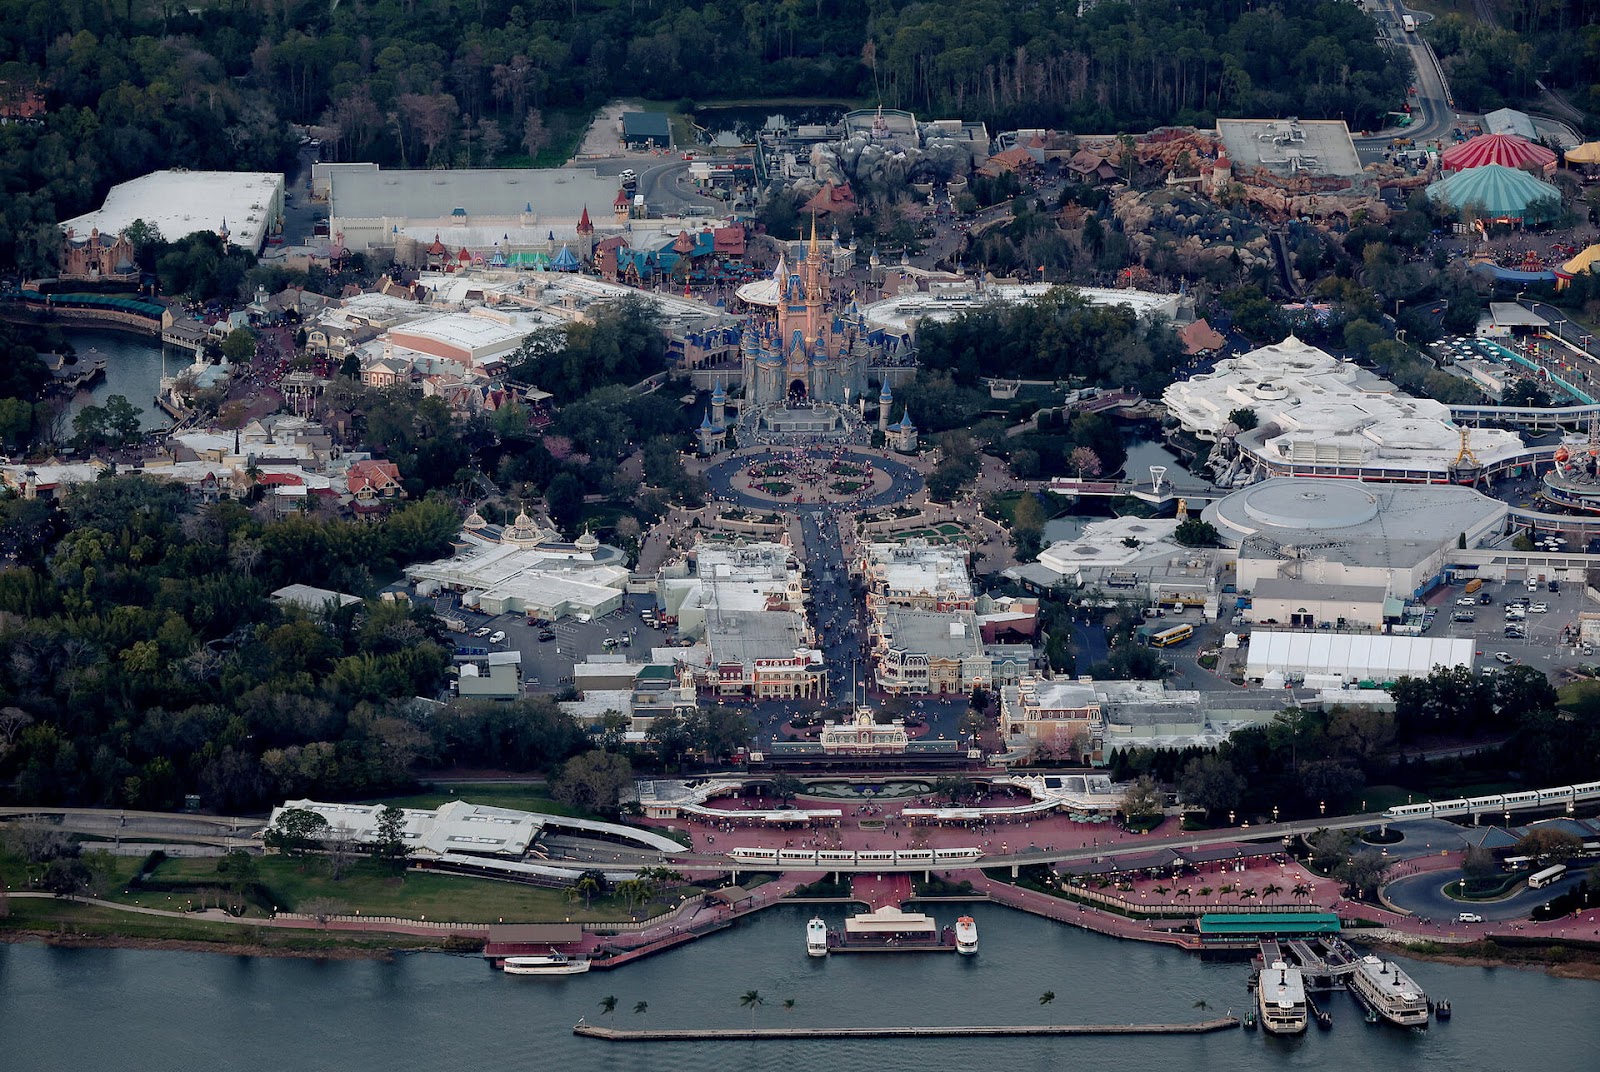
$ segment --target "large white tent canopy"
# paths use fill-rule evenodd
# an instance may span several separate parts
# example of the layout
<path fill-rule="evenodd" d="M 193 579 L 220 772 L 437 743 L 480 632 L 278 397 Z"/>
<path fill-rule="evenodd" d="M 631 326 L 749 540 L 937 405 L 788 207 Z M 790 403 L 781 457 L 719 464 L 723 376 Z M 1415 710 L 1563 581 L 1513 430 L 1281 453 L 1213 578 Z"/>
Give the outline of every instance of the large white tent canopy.
<path fill-rule="evenodd" d="M 1255 630 L 1250 636 L 1247 676 L 1259 680 L 1272 670 L 1287 674 L 1328 674 L 1361 680 L 1391 681 L 1403 676 L 1424 677 L 1438 666 L 1471 668 L 1476 648 L 1471 638 L 1440 638 Z"/>

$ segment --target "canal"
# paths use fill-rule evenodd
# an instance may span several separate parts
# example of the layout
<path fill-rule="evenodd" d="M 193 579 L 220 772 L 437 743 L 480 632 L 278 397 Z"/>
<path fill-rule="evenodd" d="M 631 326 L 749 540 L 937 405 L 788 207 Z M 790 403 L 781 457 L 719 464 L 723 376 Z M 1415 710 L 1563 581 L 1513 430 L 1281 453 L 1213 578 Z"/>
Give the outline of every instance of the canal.
<path fill-rule="evenodd" d="M 148 430 L 166 427 L 170 422 L 154 402 L 163 372 L 163 345 L 156 336 L 92 328 L 62 328 L 62 334 L 82 358 L 88 359 L 99 353 L 107 360 L 106 376 L 86 391 L 79 391 L 71 400 L 70 411 L 73 415 L 88 404 L 103 405 L 108 396 L 121 394 L 143 412 L 140 418 L 142 427 Z M 165 360 L 168 368 L 175 373 L 192 362 L 193 355 L 181 349 L 166 348 Z"/>
<path fill-rule="evenodd" d="M 1245 1031 L 1169 1037 L 881 1040 L 611 1044 L 572 1037 L 570 1027 L 580 1018 L 617 1027 L 739 1027 L 752 1022 L 740 995 L 760 992 L 757 1025 L 914 1025 L 1193 1021 L 1247 1007 L 1247 964 L 1098 936 L 988 904 L 937 904 L 930 911 L 943 923 L 968 910 L 979 920 L 981 952 L 974 958 L 937 954 L 807 958 L 803 926 L 816 907 L 791 905 L 768 910 L 720 934 L 618 971 L 555 979 L 512 978 L 491 971 L 477 958 L 427 954 L 404 955 L 392 962 L 273 959 L 138 950 L 54 949 L 36 944 L 0 945 L 0 1032 L 6 1069 L 120 1069 L 144 1072 L 283 1069 L 388 1072 L 415 1068 L 637 1070 L 644 1072 L 715 1072 L 750 1069 L 931 1070 L 968 1068 L 1136 1070 L 1399 1069 L 1473 1072 L 1531 1067 L 1589 1068 L 1600 1045 L 1600 983 L 1559 980 L 1539 973 L 1406 962 L 1406 968 L 1432 996 L 1451 998 L 1456 1017 L 1423 1033 L 1365 1024 L 1347 994 L 1329 997 L 1335 1028 L 1288 1041 Z M 819 913 L 838 927 L 846 909 L 828 904 Z M 616 1012 L 601 1012 L 607 995 L 616 997 Z"/>

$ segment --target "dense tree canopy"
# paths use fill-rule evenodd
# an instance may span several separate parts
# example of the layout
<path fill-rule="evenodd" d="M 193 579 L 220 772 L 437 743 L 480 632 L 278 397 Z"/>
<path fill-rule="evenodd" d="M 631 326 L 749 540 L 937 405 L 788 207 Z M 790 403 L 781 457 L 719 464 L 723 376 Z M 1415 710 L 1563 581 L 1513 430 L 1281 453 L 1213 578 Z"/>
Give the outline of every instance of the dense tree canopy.
<path fill-rule="evenodd" d="M 729 4 L 724 0 L 603 1 L 589 4 L 488 0 L 462 7 L 429 0 L 360 0 L 339 4 L 289 0 L 280 5 L 91 5 L 12 0 L 0 28 L 0 80 L 13 97 L 38 91 L 48 106 L 41 122 L 0 124 L 0 259 L 42 270 L 55 257 L 55 221 L 91 209 L 112 183 L 162 167 L 280 170 L 294 150 L 290 124 L 319 124 L 328 157 L 414 166 L 466 166 L 529 160 L 529 152 L 564 152 L 579 122 L 610 96 L 643 95 L 660 99 L 824 95 L 1016 125 L 1114 132 L 1173 122 L 1208 122 L 1216 114 L 1340 116 L 1362 126 L 1392 107 L 1405 94 L 1405 62 L 1376 45 L 1370 21 L 1355 5 L 1327 0 L 1252 5 L 1239 0 L 1157 0 L 1095 4 L 1080 18 L 1075 5 L 1035 6 L 961 0 Z"/>

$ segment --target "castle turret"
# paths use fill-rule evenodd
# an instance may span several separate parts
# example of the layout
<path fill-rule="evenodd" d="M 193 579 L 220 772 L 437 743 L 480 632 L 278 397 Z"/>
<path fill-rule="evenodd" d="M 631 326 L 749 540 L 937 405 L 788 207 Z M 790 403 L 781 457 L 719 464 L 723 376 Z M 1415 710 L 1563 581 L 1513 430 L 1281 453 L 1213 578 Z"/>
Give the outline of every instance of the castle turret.
<path fill-rule="evenodd" d="M 711 397 L 711 406 L 710 419 L 714 426 L 721 427 L 726 427 L 725 412 L 727 397 L 719 377 L 715 382 Z"/>
<path fill-rule="evenodd" d="M 889 383 L 885 379 L 878 400 L 878 430 L 886 435 L 889 427 L 889 418 L 892 405 L 892 394 Z"/>
<path fill-rule="evenodd" d="M 719 447 L 722 434 L 722 430 L 714 426 L 708 413 L 697 430 L 697 450 L 703 456 L 709 456 L 715 453 Z"/>

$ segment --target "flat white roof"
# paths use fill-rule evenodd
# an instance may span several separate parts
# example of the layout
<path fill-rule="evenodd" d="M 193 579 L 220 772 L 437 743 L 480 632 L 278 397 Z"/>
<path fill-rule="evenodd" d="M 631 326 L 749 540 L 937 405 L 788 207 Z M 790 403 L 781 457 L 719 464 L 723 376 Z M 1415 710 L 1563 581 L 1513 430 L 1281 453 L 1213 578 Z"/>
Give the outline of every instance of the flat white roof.
<path fill-rule="evenodd" d="M 518 348 L 529 334 L 545 324 L 543 320 L 516 313 L 487 315 L 476 311 L 439 313 L 414 320 L 390 329 L 389 335 L 399 346 L 409 340 L 431 340 L 459 350 L 472 359 L 478 361 L 512 352 Z"/>
<path fill-rule="evenodd" d="M 1250 634 L 1247 676 L 1260 679 L 1270 672 L 1333 674 L 1361 679 L 1388 681 L 1402 676 L 1425 677 L 1436 666 L 1472 668 L 1476 644 L 1473 638 L 1420 637 L 1257 630 Z"/>
<path fill-rule="evenodd" d="M 330 171 L 329 216 L 346 218 L 429 219 L 450 217 L 459 208 L 463 226 L 476 217 L 517 217 L 530 208 L 539 221 L 578 219 L 586 206 L 592 216 L 607 214 L 619 187 L 617 178 L 600 176 L 593 168 L 411 170 L 368 168 Z"/>
<path fill-rule="evenodd" d="M 103 234 L 119 234 L 137 219 L 156 226 L 165 239 L 173 241 L 198 231 L 217 232 L 226 223 L 231 244 L 259 253 L 270 227 L 281 214 L 284 176 L 278 173 L 165 170 L 152 173 L 112 187 L 100 209 L 63 222 L 61 226 L 83 236 L 96 227 Z"/>

